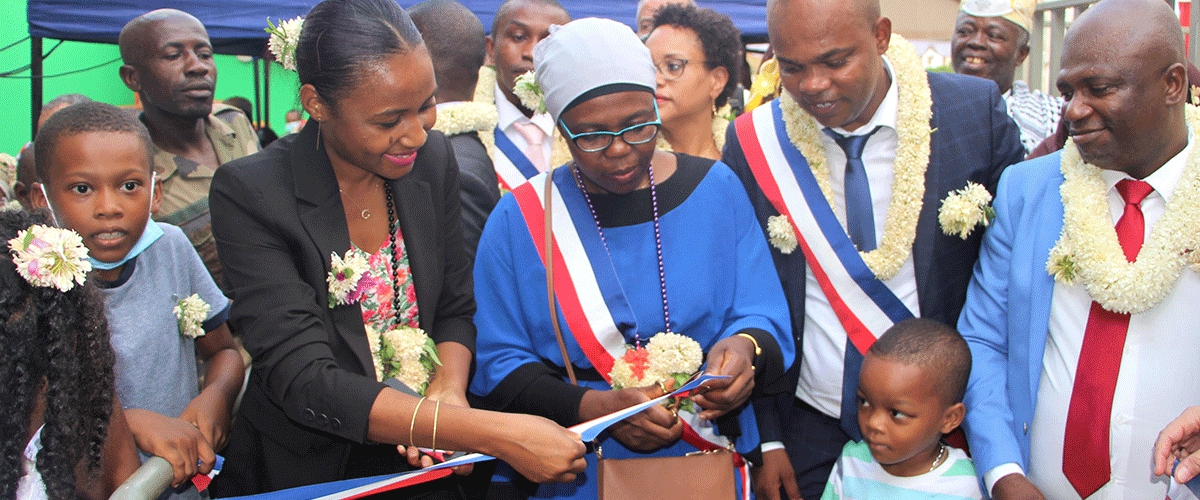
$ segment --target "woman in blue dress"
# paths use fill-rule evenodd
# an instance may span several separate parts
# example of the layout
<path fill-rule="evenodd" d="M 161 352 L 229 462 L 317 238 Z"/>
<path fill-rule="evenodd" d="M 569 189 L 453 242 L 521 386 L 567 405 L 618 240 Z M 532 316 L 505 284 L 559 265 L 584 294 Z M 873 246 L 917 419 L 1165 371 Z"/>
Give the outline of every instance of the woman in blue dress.
<path fill-rule="evenodd" d="M 725 164 L 713 160 L 655 151 L 655 140 L 661 123 L 655 99 L 655 70 L 648 50 L 628 27 L 612 21 L 585 18 L 555 29 L 534 51 L 535 76 L 547 109 L 570 144 L 573 162 L 535 178 L 500 201 L 484 229 L 475 266 L 478 369 L 470 390 L 492 408 L 545 416 L 567 426 L 586 421 L 663 394 L 660 386 L 613 389 L 607 374 L 628 343 L 643 342 L 660 332 L 675 332 L 697 340 L 705 354 L 706 373 L 728 377 L 705 383 L 704 394 L 695 396 L 696 413 L 655 406 L 614 426 L 598 439 L 605 458 L 682 455 L 698 450 L 695 436 L 683 437 L 688 427 L 713 445 L 750 453 L 760 444 L 750 399 L 755 386 L 766 387 L 779 378 L 794 359 L 788 311 L 779 282 L 772 272 L 767 242 L 740 183 Z M 534 497 L 596 498 L 598 480 L 595 455 L 588 457 L 588 471 L 572 484 L 540 484 Z M 551 317 L 547 291 L 545 200 L 550 200 L 556 318 L 565 343 L 560 348 Z"/>

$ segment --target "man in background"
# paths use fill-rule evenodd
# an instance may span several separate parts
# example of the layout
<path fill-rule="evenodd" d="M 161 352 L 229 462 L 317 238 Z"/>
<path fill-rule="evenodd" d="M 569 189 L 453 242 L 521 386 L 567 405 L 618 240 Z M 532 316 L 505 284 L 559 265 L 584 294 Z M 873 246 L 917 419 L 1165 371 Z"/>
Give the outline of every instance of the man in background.
<path fill-rule="evenodd" d="M 1062 99 L 1032 89 L 1023 81 L 1014 81 L 1016 69 L 1024 62 L 1029 53 L 1030 27 L 1037 0 L 1005 0 L 1000 2 L 981 0 L 962 0 L 951 46 L 951 60 L 955 72 L 990 79 L 997 84 L 1005 100 L 1008 112 L 1020 129 L 1022 145 L 1028 155 L 1042 140 L 1054 133 L 1061 114 Z"/>
<path fill-rule="evenodd" d="M 206 29 L 198 19 L 188 13 L 172 9 L 159 9 L 144 14 L 126 23 L 119 36 L 119 48 L 124 65 L 120 69 L 121 79 L 128 88 L 138 94 L 143 110 L 139 117 L 149 130 L 155 146 L 154 165 L 158 181 L 162 183 L 162 205 L 154 220 L 178 225 L 189 237 L 218 285 L 223 283 L 209 216 L 208 194 L 213 174 L 221 164 L 259 151 L 258 138 L 248 118 L 235 107 L 213 102 L 217 74 L 212 47 Z"/>
<path fill-rule="evenodd" d="M 460 172 L 460 192 L 462 205 L 464 241 L 469 254 L 474 255 L 484 224 L 500 197 L 497 177 L 490 157 L 480 138 L 480 134 L 490 134 L 496 125 L 496 114 L 493 106 L 472 102 L 479 74 L 487 53 L 485 31 L 477 16 L 459 2 L 452 0 L 429 0 L 413 6 L 408 12 L 414 24 L 421 33 L 431 57 L 438 86 L 435 96 L 437 102 L 438 122 L 433 128 L 446 134 L 450 140 Z"/>

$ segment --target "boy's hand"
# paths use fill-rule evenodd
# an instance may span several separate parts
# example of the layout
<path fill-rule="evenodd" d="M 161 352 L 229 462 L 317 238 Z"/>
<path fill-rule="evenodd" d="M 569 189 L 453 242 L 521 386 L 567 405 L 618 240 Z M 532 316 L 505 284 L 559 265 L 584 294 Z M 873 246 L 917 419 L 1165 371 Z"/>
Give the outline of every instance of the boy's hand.
<path fill-rule="evenodd" d="M 180 415 L 179 419 L 186 421 L 200 431 L 203 436 L 211 446 L 213 450 L 221 450 L 227 442 L 231 425 L 231 416 L 222 396 L 214 391 L 204 391 L 194 398 Z"/>
<path fill-rule="evenodd" d="M 211 471 L 215 461 L 215 455 L 211 446 L 199 429 L 186 420 L 168 417 L 148 410 L 138 409 L 126 409 L 125 416 L 138 448 L 147 453 L 164 458 L 172 465 L 174 475 L 172 487 L 177 487 L 196 474 L 206 474 Z"/>

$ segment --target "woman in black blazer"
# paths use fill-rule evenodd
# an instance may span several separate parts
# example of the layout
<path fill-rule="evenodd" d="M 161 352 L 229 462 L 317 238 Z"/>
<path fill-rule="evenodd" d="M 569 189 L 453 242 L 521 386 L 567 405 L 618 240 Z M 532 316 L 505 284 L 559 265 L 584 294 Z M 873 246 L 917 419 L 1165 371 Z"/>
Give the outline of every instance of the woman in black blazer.
<path fill-rule="evenodd" d="M 503 458 L 534 479 L 571 481 L 584 464 L 579 437 L 546 420 L 524 415 L 504 415 L 467 408 L 465 393 L 474 345 L 471 263 L 462 244 L 458 172 L 449 143 L 439 132 L 426 133 L 435 118 L 433 70 L 428 53 L 407 15 L 391 0 L 328 0 L 315 7 L 305 20 L 296 55 L 303 105 L 312 118 L 300 133 L 281 139 L 260 153 L 222 166 L 214 177 L 210 197 L 214 232 L 233 302 L 230 321 L 253 358 L 253 370 L 232 435 L 223 472 L 212 485 L 216 496 L 240 495 L 403 470 L 407 465 L 394 444 L 432 446 L 435 434 L 440 448 L 478 451 Z M 398 326 L 406 318 L 419 317 L 419 325 L 435 342 L 442 363 L 428 384 L 426 404 L 378 382 L 365 328 L 364 304 L 379 302 L 378 315 Z M 396 271 L 380 285 L 401 300 L 389 297 L 335 306 L 327 284 L 333 253 L 341 257 L 352 245 L 369 253 L 378 248 Z M 413 289 L 416 308 L 409 309 Z"/>

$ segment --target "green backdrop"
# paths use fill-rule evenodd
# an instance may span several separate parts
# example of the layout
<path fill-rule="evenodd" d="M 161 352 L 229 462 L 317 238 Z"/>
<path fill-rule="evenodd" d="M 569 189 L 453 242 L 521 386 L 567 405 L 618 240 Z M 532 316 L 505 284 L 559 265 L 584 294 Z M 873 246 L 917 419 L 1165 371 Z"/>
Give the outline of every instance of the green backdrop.
<path fill-rule="evenodd" d="M 65 93 L 81 93 L 95 100 L 117 105 L 130 105 L 134 103 L 134 94 L 123 85 L 118 76 L 119 60 L 105 66 L 70 75 L 44 79 L 43 96 L 44 102 Z M 0 151 L 15 155 L 30 138 L 30 78 L 27 70 L 10 77 L 0 78 L 0 101 L 3 105 L 4 119 L 0 120 Z M 44 61 L 43 73 L 49 76 L 90 67 L 118 58 L 120 53 L 115 45 L 65 41 Z M 270 62 L 270 124 L 277 133 L 284 134 L 284 116 L 288 110 L 299 107 L 296 74 Z M 240 61 L 236 56 L 216 55 L 217 73 L 216 100 L 239 95 L 254 101 L 252 63 Z M 25 0 L 0 0 L 0 48 L 28 37 Z M 0 53 L 0 73 L 7 72 L 30 64 L 30 42 L 26 40 Z M 45 38 L 42 51 L 49 52 L 59 41 Z"/>

